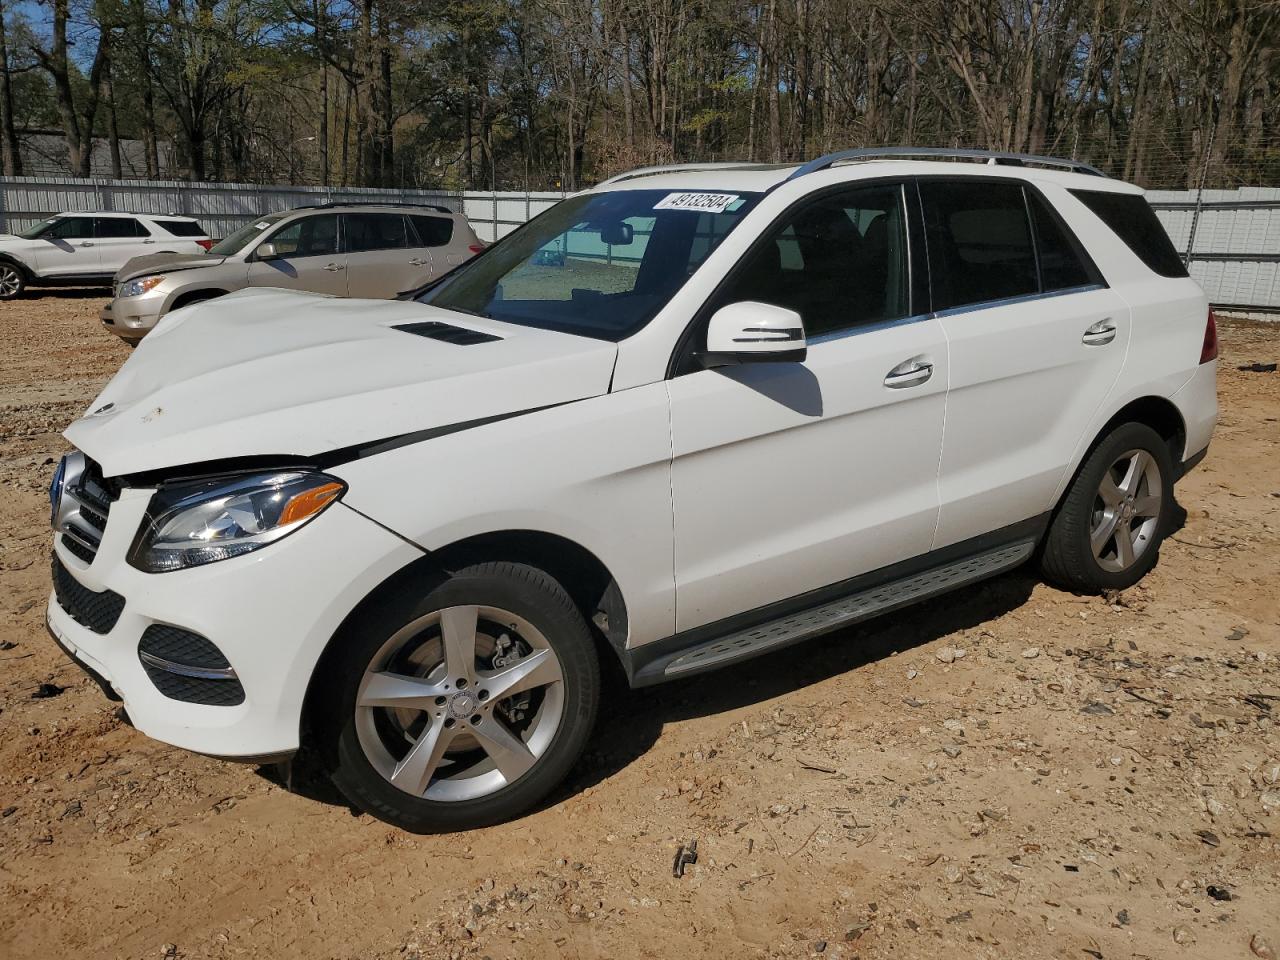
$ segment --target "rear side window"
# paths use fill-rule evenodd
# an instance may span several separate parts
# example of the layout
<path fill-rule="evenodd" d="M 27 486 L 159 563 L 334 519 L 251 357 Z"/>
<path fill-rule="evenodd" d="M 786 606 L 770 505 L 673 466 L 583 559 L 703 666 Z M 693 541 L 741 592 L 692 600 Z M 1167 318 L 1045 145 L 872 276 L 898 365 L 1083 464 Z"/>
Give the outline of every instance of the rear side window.
<path fill-rule="evenodd" d="M 1042 292 L 1050 292 L 1103 283 L 1102 278 L 1092 260 L 1072 232 L 1043 198 L 1033 189 L 1027 189 L 1026 194 L 1034 229 L 1039 263 Z"/>
<path fill-rule="evenodd" d="M 96 238 L 126 238 L 149 237 L 150 233 L 139 221 L 131 217 L 97 217 L 96 222 Z"/>
<path fill-rule="evenodd" d="M 198 237 L 202 238 L 207 236 L 203 227 L 194 221 L 178 220 L 156 220 L 155 223 L 172 236 L 183 237 Z"/>
<path fill-rule="evenodd" d="M 346 251 L 352 253 L 365 252 L 388 249 L 402 249 L 409 245 L 407 236 L 404 216 L 399 214 L 360 213 L 344 215 L 344 228 Z"/>
<path fill-rule="evenodd" d="M 969 305 L 1039 293 L 1039 285 L 1035 250 L 1022 187 L 1017 183 L 937 181 L 922 180 L 919 184 L 925 218 L 934 311 L 941 311 Z"/>
<path fill-rule="evenodd" d="M 1084 204 L 1121 238 L 1132 251 L 1154 272 L 1165 277 L 1187 277 L 1188 273 L 1172 242 L 1144 197 L 1140 195 L 1086 190 L 1070 190 L 1072 194 Z"/>
<path fill-rule="evenodd" d="M 447 245 L 452 239 L 454 231 L 454 222 L 451 218 L 422 215 L 410 215 L 410 219 L 416 231 L 420 247 L 433 247 Z"/>

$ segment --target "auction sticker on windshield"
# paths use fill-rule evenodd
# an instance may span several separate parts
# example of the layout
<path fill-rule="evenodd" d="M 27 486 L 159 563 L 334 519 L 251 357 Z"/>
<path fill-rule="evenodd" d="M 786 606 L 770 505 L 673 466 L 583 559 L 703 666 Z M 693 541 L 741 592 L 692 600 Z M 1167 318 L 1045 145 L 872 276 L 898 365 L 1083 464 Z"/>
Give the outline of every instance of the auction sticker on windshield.
<path fill-rule="evenodd" d="M 653 209 L 658 210 L 668 209 L 715 213 L 722 213 L 738 199 L 738 195 L 717 193 L 703 193 L 681 192 L 669 194 L 656 204 Z"/>

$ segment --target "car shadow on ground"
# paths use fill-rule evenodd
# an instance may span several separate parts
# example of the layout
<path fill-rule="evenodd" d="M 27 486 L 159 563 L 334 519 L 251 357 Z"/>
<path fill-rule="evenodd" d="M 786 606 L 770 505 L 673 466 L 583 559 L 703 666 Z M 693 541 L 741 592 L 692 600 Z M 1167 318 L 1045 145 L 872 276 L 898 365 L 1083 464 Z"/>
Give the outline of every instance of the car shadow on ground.
<path fill-rule="evenodd" d="M 988 623 L 1026 603 L 1039 581 L 1032 563 L 1018 569 L 844 629 L 838 630 L 723 669 L 653 687 L 632 690 L 615 659 L 603 661 L 599 720 L 582 758 L 567 780 L 534 809 L 543 811 L 612 777 L 651 750 L 666 724 L 733 711 L 798 691 L 891 656 L 909 652 L 947 636 Z M 259 774 L 299 795 L 323 803 L 345 807 L 354 816 L 363 815 L 347 801 L 322 771 L 296 763 L 291 771 L 285 765 L 259 768 Z M 1187 512 L 1174 500 L 1169 535 L 1180 531 L 1186 523 Z"/>
<path fill-rule="evenodd" d="M 48 287 L 28 287 L 21 295 L 10 302 L 19 302 L 44 298 L 61 299 L 103 299 L 111 296 L 111 287 L 107 285 L 99 287 L 68 287 L 64 288 Z"/>

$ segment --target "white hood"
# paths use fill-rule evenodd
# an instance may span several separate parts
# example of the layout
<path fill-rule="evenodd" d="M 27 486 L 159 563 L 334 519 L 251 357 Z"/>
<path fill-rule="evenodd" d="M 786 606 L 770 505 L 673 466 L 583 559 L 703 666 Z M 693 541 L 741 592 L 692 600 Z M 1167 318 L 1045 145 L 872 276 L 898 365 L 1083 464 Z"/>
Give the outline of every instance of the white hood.
<path fill-rule="evenodd" d="M 63 435 L 113 476 L 238 457 L 293 455 L 306 457 L 408 434 L 606 394 L 618 348 L 612 343 L 473 317 L 411 302 L 350 300 L 275 290 L 245 290 L 184 310 L 160 322 L 81 417 Z M 501 339 L 470 345 L 451 344 L 394 328 L 398 325 L 432 321 L 491 334 Z"/>

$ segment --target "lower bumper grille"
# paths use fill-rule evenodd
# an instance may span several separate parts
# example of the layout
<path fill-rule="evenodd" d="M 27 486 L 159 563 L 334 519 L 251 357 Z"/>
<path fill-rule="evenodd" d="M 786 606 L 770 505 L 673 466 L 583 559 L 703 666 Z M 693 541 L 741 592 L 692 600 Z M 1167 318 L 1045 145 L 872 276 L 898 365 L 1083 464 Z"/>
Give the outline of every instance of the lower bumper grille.
<path fill-rule="evenodd" d="M 125 605 L 125 598 L 110 590 L 96 592 L 78 582 L 55 555 L 52 559 L 51 570 L 54 591 L 60 607 L 74 620 L 95 633 L 106 634 L 114 628 Z"/>
<path fill-rule="evenodd" d="M 175 700 L 213 706 L 233 706 L 242 703 L 246 696 L 234 670 L 220 650 L 207 638 L 177 627 L 154 623 L 144 632 L 139 645 L 139 658 L 147 674 L 161 694 Z"/>

